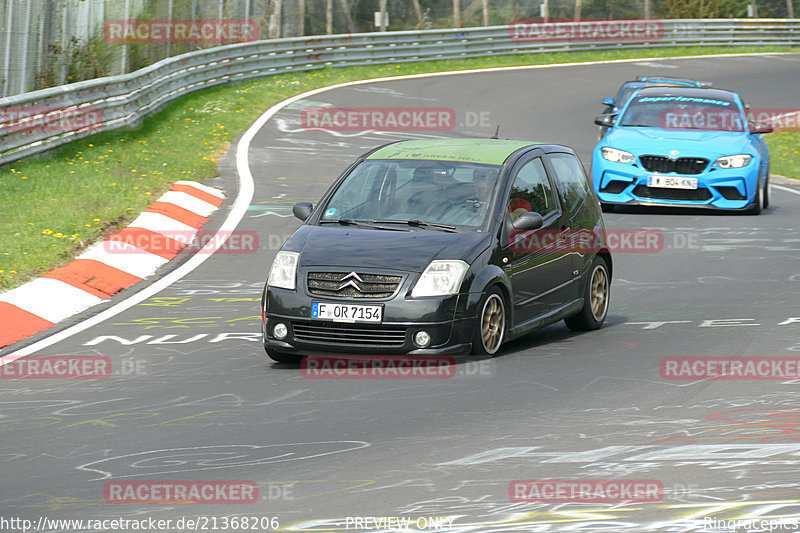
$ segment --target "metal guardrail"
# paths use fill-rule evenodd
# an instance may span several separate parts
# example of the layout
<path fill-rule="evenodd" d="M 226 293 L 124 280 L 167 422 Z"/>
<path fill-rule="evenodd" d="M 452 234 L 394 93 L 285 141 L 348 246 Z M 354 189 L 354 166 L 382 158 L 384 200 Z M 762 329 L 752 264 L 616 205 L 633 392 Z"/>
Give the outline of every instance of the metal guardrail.
<path fill-rule="evenodd" d="M 94 133 L 132 125 L 176 98 L 193 91 L 221 84 L 289 72 L 342 66 L 397 63 L 442 59 L 458 59 L 511 54 L 631 48 L 647 48 L 692 45 L 785 45 L 800 46 L 800 19 L 707 19 L 650 21 L 660 28 L 658 37 L 648 40 L 624 38 L 599 40 L 513 40 L 509 26 L 501 26 L 461 29 L 391 32 L 278 39 L 222 46 L 175 56 L 129 74 L 102 78 L 26 93 L 0 99 L 0 165 L 48 150 Z M 67 131 L 70 118 L 88 113 L 96 119 L 90 124 Z M 590 25 L 600 21 L 584 21 Z"/>

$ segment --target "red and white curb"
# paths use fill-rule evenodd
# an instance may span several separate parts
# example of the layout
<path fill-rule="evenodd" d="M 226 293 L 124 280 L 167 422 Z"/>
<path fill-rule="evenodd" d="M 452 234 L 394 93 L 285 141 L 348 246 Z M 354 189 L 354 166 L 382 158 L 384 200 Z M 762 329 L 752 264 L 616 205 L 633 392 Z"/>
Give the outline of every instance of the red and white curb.
<path fill-rule="evenodd" d="M 16 288 L 0 294 L 0 348 L 46 329 L 67 318 L 106 300 L 116 293 L 155 273 L 157 269 L 171 260 L 192 240 L 201 227 L 224 200 L 224 196 L 219 190 L 192 181 L 179 181 L 128 226 L 104 241 L 93 245 L 67 265 L 53 270 L 39 278 Z"/>

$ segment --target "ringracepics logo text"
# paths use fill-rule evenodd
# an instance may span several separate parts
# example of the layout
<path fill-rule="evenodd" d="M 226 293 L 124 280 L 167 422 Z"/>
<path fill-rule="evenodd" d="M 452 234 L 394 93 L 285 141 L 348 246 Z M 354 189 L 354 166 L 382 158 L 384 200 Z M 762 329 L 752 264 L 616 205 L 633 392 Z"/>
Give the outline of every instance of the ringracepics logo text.
<path fill-rule="evenodd" d="M 590 20 L 565 22 L 555 21 L 544 22 L 536 19 L 514 19 L 509 25 L 509 37 L 515 41 L 562 41 L 637 42 L 659 41 L 663 38 L 664 30 L 663 20 Z"/>

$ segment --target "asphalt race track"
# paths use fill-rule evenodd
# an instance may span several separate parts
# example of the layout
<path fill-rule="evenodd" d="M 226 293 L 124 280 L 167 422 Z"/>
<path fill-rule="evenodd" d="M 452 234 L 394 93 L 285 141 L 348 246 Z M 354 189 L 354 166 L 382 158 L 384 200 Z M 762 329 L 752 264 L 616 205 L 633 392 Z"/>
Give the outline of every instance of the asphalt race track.
<path fill-rule="evenodd" d="M 255 253 L 217 253 L 181 280 L 132 308 L 40 351 L 39 355 L 102 355 L 111 358 L 114 375 L 100 380 L 0 380 L 0 517 L 80 519 L 215 517 L 276 517 L 283 531 L 399 531 L 380 517 L 410 518 L 409 531 L 494 532 L 635 532 L 722 531 L 710 520 L 771 519 L 773 531 L 797 531 L 789 523 L 800 518 L 800 380 L 662 380 L 659 362 L 666 357 L 800 356 L 800 189 L 772 187 L 772 206 L 761 217 L 660 210 L 605 214 L 607 228 L 658 230 L 664 235 L 661 251 L 615 254 L 611 306 L 605 328 L 577 335 L 560 323 L 506 345 L 495 359 L 462 359 L 450 379 L 307 379 L 297 367 L 268 363 L 260 343 L 260 295 L 268 268 L 279 245 L 300 223 L 290 215 L 293 202 L 316 200 L 349 162 L 374 145 L 411 136 L 491 136 L 500 123 L 500 136 L 573 145 L 588 168 L 597 131 L 592 118 L 602 110 L 601 97 L 614 95 L 621 82 L 643 73 L 691 77 L 738 91 L 752 107 L 798 108 L 800 55 L 775 55 L 651 61 L 452 75 L 364 84 L 325 91 L 280 111 L 254 136 L 248 161 L 256 183 L 254 199 L 237 230 L 257 232 L 260 246 Z M 458 124 L 452 131 L 403 133 L 306 131 L 300 126 L 300 108 L 320 104 L 341 107 L 446 107 L 454 109 Z M 104 486 L 108 481 L 248 480 L 259 484 L 259 502 L 248 504 L 105 503 Z M 633 503 L 515 503 L 508 494 L 511 481 L 547 478 L 578 480 L 657 480 L 664 487 L 661 501 Z M 236 198 L 235 148 L 222 163 L 222 177 L 210 182 Z M 232 204 L 227 200 L 211 223 L 220 224 Z M 45 531 L 72 531 L 76 528 L 51 526 Z M 767 531 L 755 525 L 738 531 Z"/>

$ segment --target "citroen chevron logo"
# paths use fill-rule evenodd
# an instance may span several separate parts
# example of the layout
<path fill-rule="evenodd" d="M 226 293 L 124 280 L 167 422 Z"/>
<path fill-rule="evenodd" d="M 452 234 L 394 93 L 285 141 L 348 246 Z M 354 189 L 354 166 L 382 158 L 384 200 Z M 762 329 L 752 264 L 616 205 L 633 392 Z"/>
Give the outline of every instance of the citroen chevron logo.
<path fill-rule="evenodd" d="M 340 282 L 348 281 L 340 286 L 338 290 L 341 290 L 349 286 L 354 288 L 361 293 L 361 288 L 356 282 L 356 281 L 364 283 L 363 281 L 357 273 L 353 271 L 348 274 L 341 279 Z"/>

